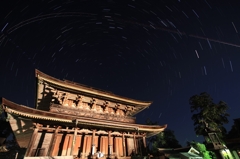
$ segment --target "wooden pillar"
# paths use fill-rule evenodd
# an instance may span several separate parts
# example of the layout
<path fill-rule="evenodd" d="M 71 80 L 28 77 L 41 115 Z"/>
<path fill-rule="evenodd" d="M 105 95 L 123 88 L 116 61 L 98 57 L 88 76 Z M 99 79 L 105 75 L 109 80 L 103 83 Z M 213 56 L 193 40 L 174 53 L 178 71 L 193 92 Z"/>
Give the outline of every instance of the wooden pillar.
<path fill-rule="evenodd" d="M 37 137 L 39 128 L 38 127 L 37 125 L 36 128 L 35 128 L 29 143 L 29 145 L 26 152 L 25 156 L 27 157 L 31 156 L 32 150 L 33 147 Z"/>
<path fill-rule="evenodd" d="M 95 134 L 96 130 L 93 130 L 92 137 L 92 155 L 96 154 L 95 153 L 95 147 L 96 149 L 95 140 Z"/>
<path fill-rule="evenodd" d="M 73 155 L 74 148 L 75 148 L 76 141 L 77 129 L 79 128 L 75 127 L 74 132 L 73 140 L 72 140 L 71 153 L 69 154 Z"/>
<path fill-rule="evenodd" d="M 108 134 L 108 152 L 109 158 L 111 156 L 112 152 L 111 138 L 111 131 L 109 131 Z"/>
<path fill-rule="evenodd" d="M 133 133 L 133 139 L 134 145 L 134 149 L 135 153 L 134 151 L 135 155 L 137 154 L 137 150 L 136 139 L 135 133 Z"/>
<path fill-rule="evenodd" d="M 125 137 L 123 132 L 122 136 L 122 140 L 123 152 L 123 156 L 125 157 L 126 156 L 126 152 L 125 141 Z"/>
<path fill-rule="evenodd" d="M 147 148 L 146 143 L 146 138 L 147 137 L 143 136 L 143 145 L 145 150 Z"/>
<path fill-rule="evenodd" d="M 59 129 L 59 128 L 58 126 L 55 130 L 55 131 L 51 139 L 50 143 L 49 147 L 50 146 L 47 153 L 47 156 L 52 156 L 52 154 L 56 141 L 57 136 Z"/>

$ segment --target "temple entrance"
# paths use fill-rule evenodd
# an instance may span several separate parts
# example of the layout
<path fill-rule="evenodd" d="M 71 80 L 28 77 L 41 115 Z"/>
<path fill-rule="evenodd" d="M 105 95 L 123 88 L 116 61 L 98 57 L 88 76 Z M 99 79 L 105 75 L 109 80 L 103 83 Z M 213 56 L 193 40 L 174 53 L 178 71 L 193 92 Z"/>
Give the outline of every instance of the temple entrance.
<path fill-rule="evenodd" d="M 141 150 L 143 146 L 143 137 L 139 138 L 140 137 L 136 138 L 135 133 L 131 134 L 129 132 L 127 136 L 123 135 L 126 133 L 118 133 L 117 136 L 115 131 L 112 136 L 111 131 L 107 132 L 105 131 L 95 134 L 96 130 L 89 130 L 85 129 L 79 130 L 78 128 L 74 128 L 70 130 L 69 129 L 57 129 L 51 131 L 53 132 L 48 132 L 45 126 L 42 131 L 37 132 L 32 138 L 34 141 L 31 148 L 28 156 L 74 156 L 83 158 L 87 158 L 90 156 L 96 156 L 98 152 L 105 157 L 113 156 L 118 157 L 124 157 L 134 155 L 141 153 Z M 53 129 L 52 127 L 47 129 Z M 63 132 L 62 130 L 67 130 Z"/>

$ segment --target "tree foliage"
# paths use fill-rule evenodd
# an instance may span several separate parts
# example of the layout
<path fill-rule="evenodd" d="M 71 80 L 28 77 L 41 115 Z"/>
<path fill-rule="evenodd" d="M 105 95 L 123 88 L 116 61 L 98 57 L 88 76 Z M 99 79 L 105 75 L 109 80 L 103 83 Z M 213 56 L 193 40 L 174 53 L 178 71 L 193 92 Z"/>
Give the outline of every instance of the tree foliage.
<path fill-rule="evenodd" d="M 221 138 L 226 134 L 226 130 L 223 125 L 223 124 L 228 123 L 228 118 L 229 114 L 227 112 L 228 106 L 225 102 L 221 101 L 217 104 L 214 103 L 212 97 L 211 99 L 210 95 L 205 92 L 199 95 L 195 95 L 193 96 L 189 99 L 189 103 L 191 107 L 191 112 L 196 114 L 192 114 L 192 119 L 194 122 L 194 128 L 197 135 L 204 135 L 205 131 L 207 131 L 207 129 L 211 131 L 216 131 L 219 137 Z"/>
<path fill-rule="evenodd" d="M 148 147 L 151 147 L 151 150 L 152 154 L 157 154 L 158 148 L 177 148 L 181 147 L 181 146 L 176 138 L 174 134 L 174 131 L 173 131 L 169 129 L 164 130 L 166 131 L 161 132 L 158 134 L 154 136 L 149 139 L 149 143 Z M 158 123 L 157 122 L 153 122 L 148 119 L 146 123 L 149 125 L 158 125 Z"/>
<path fill-rule="evenodd" d="M 240 138 L 240 119 L 234 119 L 234 123 L 230 131 L 228 132 L 227 137 L 228 138 Z"/>
<path fill-rule="evenodd" d="M 0 103 L 0 137 L 4 137 L 6 138 L 10 135 L 11 131 L 11 128 L 8 122 L 7 121 L 5 116 L 6 116 L 2 108 L 2 106 Z"/>
<path fill-rule="evenodd" d="M 194 148 L 199 151 L 200 155 L 205 159 L 216 159 L 217 158 L 214 152 L 210 151 L 207 150 L 205 145 L 201 143 L 195 142 L 190 142 L 190 145 Z"/>
<path fill-rule="evenodd" d="M 181 146 L 176 138 L 174 134 L 174 131 L 173 131 L 169 129 L 168 129 L 164 131 L 159 133 L 160 134 L 155 135 L 153 139 L 153 145 L 154 145 L 158 148 L 177 148 L 181 147 Z"/>

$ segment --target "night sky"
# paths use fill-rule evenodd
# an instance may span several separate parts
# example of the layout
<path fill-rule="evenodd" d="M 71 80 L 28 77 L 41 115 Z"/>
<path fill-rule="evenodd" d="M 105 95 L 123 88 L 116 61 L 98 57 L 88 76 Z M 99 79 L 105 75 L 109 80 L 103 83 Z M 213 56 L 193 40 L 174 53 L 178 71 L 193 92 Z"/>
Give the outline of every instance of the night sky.
<path fill-rule="evenodd" d="M 189 97 L 202 92 L 208 92 L 216 102 L 223 100 L 229 105 L 230 121 L 225 127 L 229 130 L 233 123 L 233 118 L 239 118 L 240 88 L 240 41 L 239 37 L 240 27 L 240 1 L 196 0 L 95 0 L 67 0 L 63 1 L 57 0 L 50 0 L 20 1 L 6 0 L 0 2 L 0 95 L 16 103 L 34 107 L 36 88 L 34 70 L 37 69 L 58 79 L 66 79 L 96 88 L 112 92 L 118 95 L 145 101 L 154 101 L 150 107 L 137 115 L 137 122 L 144 124 L 147 118 L 157 122 L 161 125 L 168 124 L 168 128 L 174 130 L 176 137 L 184 147 L 187 141 L 202 141 L 202 137 L 196 137 L 190 112 Z"/>

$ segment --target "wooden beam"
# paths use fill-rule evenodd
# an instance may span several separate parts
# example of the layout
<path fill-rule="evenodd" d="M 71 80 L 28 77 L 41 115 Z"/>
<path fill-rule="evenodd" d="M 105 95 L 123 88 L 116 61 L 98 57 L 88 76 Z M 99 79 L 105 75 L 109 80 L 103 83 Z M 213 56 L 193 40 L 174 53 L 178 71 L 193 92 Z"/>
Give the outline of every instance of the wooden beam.
<path fill-rule="evenodd" d="M 26 158 L 27 157 L 31 156 L 32 150 L 33 147 L 36 140 L 38 133 L 38 129 L 39 131 L 38 126 L 35 127 L 37 128 L 35 128 L 29 143 L 29 145 L 25 154 Z"/>
<path fill-rule="evenodd" d="M 142 139 L 143 139 L 143 145 L 145 149 L 147 148 L 146 143 L 146 137 L 144 135 Z"/>
<path fill-rule="evenodd" d="M 75 148 L 76 141 L 77 129 L 79 128 L 75 127 L 74 132 L 73 140 L 72 140 L 71 153 L 69 154 L 73 155 L 74 148 Z"/>
<path fill-rule="evenodd" d="M 125 141 L 125 136 L 123 132 L 122 135 L 122 139 L 123 153 L 124 158 L 126 156 L 126 152 Z"/>
<path fill-rule="evenodd" d="M 56 142 L 57 134 L 58 136 L 59 127 L 59 125 L 56 129 L 55 127 L 55 131 L 52 137 L 50 142 L 50 146 L 47 153 L 47 156 L 52 156 L 52 153 Z"/>
<path fill-rule="evenodd" d="M 94 155 L 96 146 L 95 143 L 95 134 L 96 130 L 93 130 L 92 137 L 92 155 Z"/>
<path fill-rule="evenodd" d="M 111 156 L 112 152 L 111 138 L 111 131 L 109 131 L 108 134 L 108 152 L 109 158 Z"/>
<path fill-rule="evenodd" d="M 135 154 L 137 154 L 137 148 L 136 139 L 136 135 L 134 131 L 133 135 L 133 139 L 134 145 Z"/>

